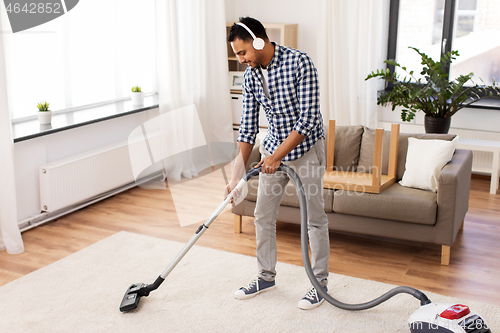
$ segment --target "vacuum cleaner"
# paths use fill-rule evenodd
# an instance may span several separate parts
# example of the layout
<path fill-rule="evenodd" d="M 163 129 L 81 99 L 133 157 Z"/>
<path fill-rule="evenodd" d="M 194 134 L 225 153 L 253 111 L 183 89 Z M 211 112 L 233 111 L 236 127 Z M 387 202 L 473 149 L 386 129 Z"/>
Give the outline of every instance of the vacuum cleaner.
<path fill-rule="evenodd" d="M 398 294 L 405 293 L 411 295 L 420 301 L 420 308 L 411 315 L 408 321 L 410 332 L 415 333 L 492 333 L 490 329 L 482 317 L 471 311 L 469 307 L 462 304 L 432 303 L 423 292 L 411 287 L 403 286 L 397 287 L 377 298 L 368 302 L 359 304 L 349 304 L 338 301 L 325 291 L 316 279 L 311 266 L 308 248 L 307 208 L 305 192 L 301 180 L 293 169 L 283 164 L 276 170 L 286 173 L 293 182 L 296 188 L 300 204 L 301 226 L 301 249 L 304 266 L 308 277 L 318 293 L 329 303 L 341 309 L 352 311 L 366 310 L 377 306 Z M 243 188 L 250 178 L 257 175 L 261 172 L 261 167 L 252 169 L 246 174 L 205 222 L 198 228 L 193 236 L 158 278 L 152 284 L 136 283 L 131 285 L 127 290 L 120 304 L 120 311 L 125 312 L 137 309 L 141 297 L 146 297 L 160 286 L 168 275 L 203 234 L 231 200 L 235 192 Z"/>

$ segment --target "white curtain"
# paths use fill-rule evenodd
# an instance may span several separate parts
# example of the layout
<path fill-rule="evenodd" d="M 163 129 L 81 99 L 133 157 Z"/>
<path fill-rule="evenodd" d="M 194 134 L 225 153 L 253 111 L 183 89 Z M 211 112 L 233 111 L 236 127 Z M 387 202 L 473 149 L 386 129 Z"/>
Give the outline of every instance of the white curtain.
<path fill-rule="evenodd" d="M 157 0 L 157 55 L 159 106 L 161 114 L 194 106 L 200 121 L 210 154 L 201 154 L 197 151 L 191 150 L 167 160 L 165 167 L 167 176 L 177 179 L 196 177 L 199 171 L 220 161 L 214 154 L 214 143 L 230 143 L 234 141 L 232 131 L 232 118 L 228 74 L 226 36 L 224 0 Z M 175 151 L 175 147 L 168 147 L 176 144 L 175 140 L 162 140 L 165 150 Z M 162 132 L 172 132 L 171 129 L 162 128 Z M 174 126 L 163 123 L 159 126 Z M 220 149 L 217 153 L 220 158 Z M 178 123 L 184 121 L 180 118 Z"/>
<path fill-rule="evenodd" d="M 364 81 L 365 77 L 372 71 L 382 67 L 385 41 L 384 26 L 388 21 L 387 8 L 387 0 L 360 0 L 340 1 L 322 0 L 320 26 L 318 34 L 318 49 L 319 55 L 317 64 L 320 78 L 322 112 L 326 121 L 330 119 L 335 119 L 337 125 L 364 125 L 370 127 L 377 127 L 377 88 L 381 85 L 375 80 Z"/>
<path fill-rule="evenodd" d="M 0 155 L 0 233 L 0 250 L 6 250 L 11 254 L 18 254 L 24 252 L 24 247 L 17 221 L 17 209 L 14 170 L 14 146 L 12 136 L 12 131 L 7 99 L 6 70 L 4 52 L 4 38 L 5 34 L 0 33 Z M 0 11 L 0 27 L 2 27 L 2 14 Z"/>

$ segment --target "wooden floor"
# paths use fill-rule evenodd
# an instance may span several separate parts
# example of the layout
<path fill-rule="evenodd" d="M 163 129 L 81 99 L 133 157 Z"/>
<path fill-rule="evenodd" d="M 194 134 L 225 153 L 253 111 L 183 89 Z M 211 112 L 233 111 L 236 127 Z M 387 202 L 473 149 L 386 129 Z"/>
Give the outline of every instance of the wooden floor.
<path fill-rule="evenodd" d="M 407 285 L 441 294 L 500 305 L 500 213 L 500 194 L 494 195 L 489 194 L 489 178 L 472 178 L 469 211 L 465 219 L 465 229 L 459 235 L 451 250 L 451 266 L 440 266 L 440 246 L 436 245 L 371 239 L 352 235 L 330 234 L 331 242 L 330 271 L 336 273 L 399 285 Z M 179 226 L 173 206 L 170 190 L 151 190 L 140 188 L 134 188 L 130 190 L 44 225 L 23 233 L 26 251 L 19 255 L 9 255 L 4 251 L 0 252 L 0 286 L 52 263 L 122 230 L 185 243 L 194 234 L 200 223 L 184 227 Z M 243 234 L 233 233 L 233 217 L 229 211 L 220 215 L 196 244 L 221 250 L 254 256 L 255 248 L 255 236 L 252 218 L 243 218 Z M 302 265 L 300 246 L 300 231 L 298 226 L 278 222 L 278 261 Z M 335 280 L 330 279 L 330 288 L 334 295 Z"/>

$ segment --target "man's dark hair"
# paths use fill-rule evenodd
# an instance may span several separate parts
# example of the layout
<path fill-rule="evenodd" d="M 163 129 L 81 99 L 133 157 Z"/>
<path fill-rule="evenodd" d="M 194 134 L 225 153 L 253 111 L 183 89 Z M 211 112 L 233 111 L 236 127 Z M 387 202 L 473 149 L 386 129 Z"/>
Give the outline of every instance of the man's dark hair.
<path fill-rule="evenodd" d="M 249 17 L 241 17 L 238 21 L 244 24 L 253 32 L 256 37 L 260 37 L 266 41 L 269 40 L 265 29 L 263 25 L 257 20 L 253 18 Z M 232 43 L 235 39 L 239 39 L 243 41 L 252 41 L 253 39 L 247 30 L 243 27 L 234 23 L 231 27 L 228 36 L 227 41 Z"/>

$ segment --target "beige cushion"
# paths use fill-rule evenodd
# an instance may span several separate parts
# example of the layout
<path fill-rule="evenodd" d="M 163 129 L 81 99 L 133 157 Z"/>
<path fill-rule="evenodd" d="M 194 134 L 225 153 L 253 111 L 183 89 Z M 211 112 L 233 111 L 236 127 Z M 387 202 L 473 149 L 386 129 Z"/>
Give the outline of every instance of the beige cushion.
<path fill-rule="evenodd" d="M 363 130 L 363 126 L 336 126 L 335 131 L 334 163 L 334 170 L 355 171 L 359 160 L 359 155 Z M 325 133 L 328 134 L 328 129 L 325 127 Z M 325 151 L 326 153 L 328 148 L 325 144 Z"/>
<path fill-rule="evenodd" d="M 437 211 L 437 193 L 404 187 L 396 183 L 379 194 L 344 191 L 337 190 L 334 195 L 333 210 L 336 213 L 346 214 L 399 221 L 430 225 L 434 225 L 436 221 Z"/>
<path fill-rule="evenodd" d="M 357 172 L 363 172 L 372 173 L 373 163 L 374 146 L 375 134 L 375 129 L 364 127 L 361 144 L 359 161 L 358 163 Z M 384 131 L 383 141 L 382 160 L 382 174 L 388 174 L 388 166 L 390 147 L 390 139 L 391 131 Z"/>
<path fill-rule="evenodd" d="M 300 204 L 298 198 L 295 187 L 292 181 L 288 182 L 282 201 L 280 205 L 294 207 L 299 208 Z M 248 193 L 245 199 L 251 201 L 256 202 L 257 198 L 258 180 L 258 176 L 249 180 L 248 185 Z M 326 213 L 332 212 L 333 194 L 334 190 L 323 189 L 324 209 Z"/>

